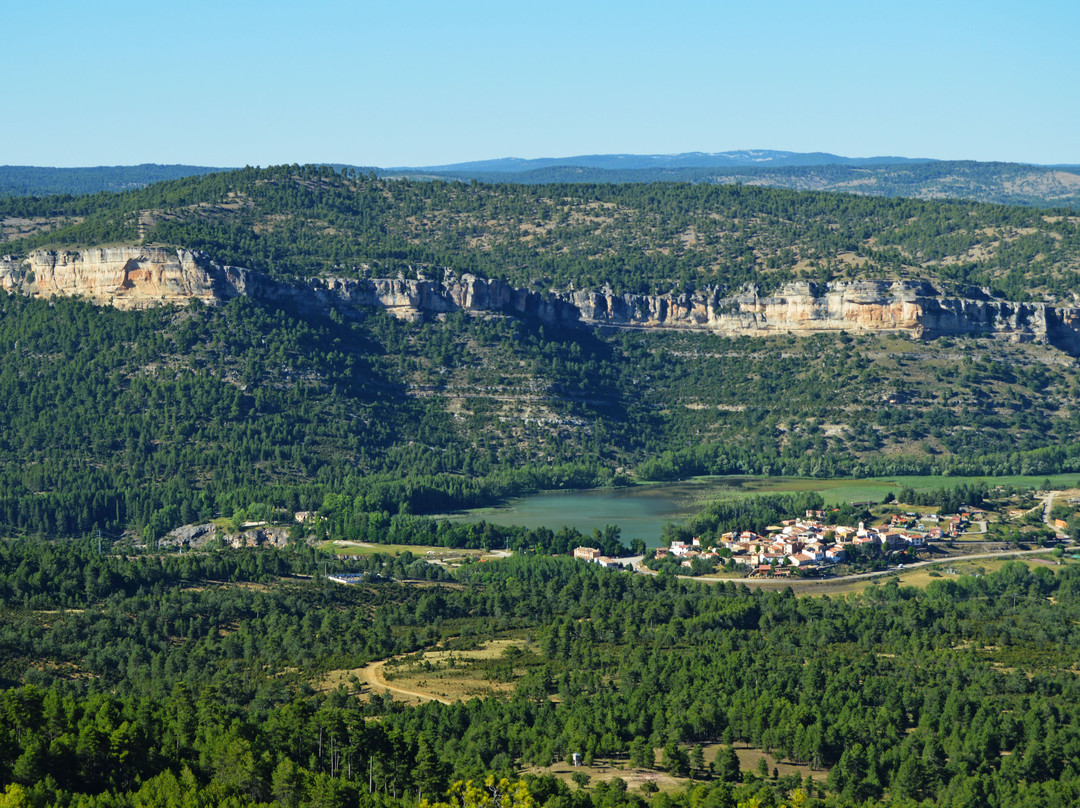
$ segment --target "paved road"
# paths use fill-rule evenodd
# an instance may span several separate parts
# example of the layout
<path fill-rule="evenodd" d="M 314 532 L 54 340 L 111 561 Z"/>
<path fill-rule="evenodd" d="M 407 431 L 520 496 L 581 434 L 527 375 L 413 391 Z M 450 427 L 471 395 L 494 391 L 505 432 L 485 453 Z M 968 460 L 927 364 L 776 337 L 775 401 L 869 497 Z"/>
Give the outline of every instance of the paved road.
<path fill-rule="evenodd" d="M 718 583 L 730 581 L 749 585 L 784 586 L 796 584 L 800 587 L 807 586 L 832 584 L 863 580 L 902 572 L 906 572 L 922 567 L 945 563 L 987 559 L 999 559 L 1048 553 L 1046 547 L 1033 550 L 983 553 L 943 558 L 905 564 L 903 570 L 894 567 L 889 569 L 829 578 L 793 578 L 787 579 L 779 578 L 721 578 L 686 576 L 676 576 L 681 579 L 709 583 Z M 656 572 L 640 566 L 635 566 L 635 572 L 656 575 Z"/>
<path fill-rule="evenodd" d="M 1043 520 L 1047 525 L 1051 525 L 1051 512 L 1053 508 L 1054 499 L 1056 492 L 1050 492 L 1045 499 L 1043 505 Z"/>

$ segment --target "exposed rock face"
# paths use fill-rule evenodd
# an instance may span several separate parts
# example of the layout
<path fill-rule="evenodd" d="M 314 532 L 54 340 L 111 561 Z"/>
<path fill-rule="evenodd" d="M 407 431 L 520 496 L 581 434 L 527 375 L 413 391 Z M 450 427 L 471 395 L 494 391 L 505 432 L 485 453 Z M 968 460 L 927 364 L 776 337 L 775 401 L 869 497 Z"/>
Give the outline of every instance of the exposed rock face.
<path fill-rule="evenodd" d="M 233 548 L 252 547 L 257 547 L 268 545 L 280 548 L 286 547 L 288 542 L 288 528 L 266 526 L 227 536 L 226 540 Z"/>
<path fill-rule="evenodd" d="M 17 290 L 33 296 L 82 296 L 99 303 L 108 303 L 120 308 L 142 308 L 171 303 L 182 303 L 194 298 L 209 302 L 215 301 L 223 291 L 215 274 L 207 271 L 201 256 L 188 250 L 171 250 L 162 248 L 115 247 L 83 250 L 78 252 L 56 251 L 35 251 L 18 263 L 7 258 L 0 262 L 0 286 L 8 291 Z"/>
<path fill-rule="evenodd" d="M 214 304 L 239 295 L 286 304 L 307 312 L 380 307 L 401 318 L 458 311 L 504 313 L 533 318 L 549 324 L 704 330 L 724 335 L 805 334 L 834 331 L 903 331 L 918 337 L 978 335 L 1047 343 L 1073 354 L 1080 354 L 1080 309 L 1001 301 L 977 291 L 967 298 L 948 298 L 928 282 L 872 281 L 827 283 L 794 282 L 763 298 L 754 286 L 728 297 L 713 288 L 691 293 L 648 296 L 598 291 L 537 291 L 515 288 L 505 283 L 447 271 L 441 280 L 317 278 L 289 284 L 243 268 L 218 265 L 205 254 L 181 249 L 122 247 L 68 252 L 38 251 L 22 259 L 0 259 L 0 288 L 35 296 L 78 295 L 95 302 L 129 309 L 199 300 Z"/>
<path fill-rule="evenodd" d="M 196 525 L 186 525 L 173 530 L 160 540 L 160 546 L 188 546 L 193 547 L 200 546 L 217 537 L 217 528 L 212 522 Z"/>

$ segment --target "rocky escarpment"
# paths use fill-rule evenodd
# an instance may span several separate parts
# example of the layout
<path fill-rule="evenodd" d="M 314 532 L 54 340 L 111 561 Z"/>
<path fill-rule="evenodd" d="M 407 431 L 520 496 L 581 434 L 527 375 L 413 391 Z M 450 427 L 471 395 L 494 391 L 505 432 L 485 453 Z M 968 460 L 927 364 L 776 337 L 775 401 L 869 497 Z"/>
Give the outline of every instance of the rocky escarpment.
<path fill-rule="evenodd" d="M 4 257 L 0 262 L 0 288 L 33 296 L 80 296 L 99 303 L 108 303 L 120 308 L 143 308 L 198 299 L 211 304 L 228 294 L 220 269 L 200 254 L 183 249 L 114 247 L 71 251 L 39 250 L 20 260 Z"/>
<path fill-rule="evenodd" d="M 709 288 L 691 293 L 656 295 L 617 294 L 609 290 L 536 291 L 514 287 L 504 282 L 447 271 L 441 279 L 388 279 L 315 278 L 287 283 L 244 268 L 219 265 L 202 253 L 182 249 L 119 247 L 67 252 L 37 251 L 23 258 L 0 259 L 0 288 L 34 296 L 81 296 L 95 302 L 125 308 L 139 308 L 198 300 L 213 304 L 240 295 L 281 303 L 310 313 L 336 309 L 349 313 L 378 306 L 401 318 L 460 311 L 514 314 L 557 325 L 690 329 L 728 335 L 809 334 L 822 332 L 899 331 L 926 338 L 948 335 L 977 335 L 1051 344 L 1072 354 L 1080 354 L 1080 309 L 1003 301 L 979 291 L 967 297 L 947 297 L 930 283 L 906 281 L 794 282 L 764 296 L 753 286 L 731 296 Z"/>

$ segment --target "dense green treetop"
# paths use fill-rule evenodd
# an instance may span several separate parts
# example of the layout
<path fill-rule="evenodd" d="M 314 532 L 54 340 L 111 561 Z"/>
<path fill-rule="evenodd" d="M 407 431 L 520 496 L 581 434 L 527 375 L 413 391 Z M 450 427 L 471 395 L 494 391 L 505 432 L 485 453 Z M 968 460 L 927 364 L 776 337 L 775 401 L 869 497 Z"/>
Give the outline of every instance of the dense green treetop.
<path fill-rule="evenodd" d="M 889 583 L 848 598 L 796 598 L 791 591 L 762 592 L 731 583 L 703 586 L 660 576 L 613 572 L 570 559 L 526 556 L 461 567 L 452 585 L 384 583 L 339 587 L 321 577 L 342 565 L 301 548 L 174 556 L 100 556 L 91 544 L 22 542 L 0 546 L 0 677 L 0 789 L 13 783 L 34 794 L 38 805 L 66 805 L 79 794 L 109 805 L 175 804 L 153 793 L 207 793 L 237 806 L 272 800 L 281 805 L 406 805 L 424 794 L 437 799 L 452 782 L 551 766 L 574 752 L 702 778 L 701 793 L 658 797 L 658 808 L 707 804 L 728 808 L 757 794 L 779 803 L 804 782 L 743 771 L 722 752 L 707 770 L 694 745 L 746 745 L 829 772 L 823 783 L 811 784 L 818 806 L 998 805 L 1069 804 L 1080 787 L 1080 692 L 1076 635 L 1080 620 L 1080 566 L 1035 569 L 1013 562 L 992 575 L 944 578 L 922 591 Z M 513 682 L 513 691 L 501 697 L 407 707 L 353 683 L 329 692 L 315 689 L 327 673 L 437 646 L 465 649 L 496 635 L 518 642 L 500 657 L 476 664 L 494 682 Z M 622 791 L 615 782 L 585 791 L 579 808 L 644 804 L 645 796 Z M 424 562 L 375 556 L 361 566 L 409 578 L 426 575 Z M 568 792 L 542 777 L 527 782 L 533 799 L 549 808 L 565 805 Z"/>
<path fill-rule="evenodd" d="M 176 526 L 250 510 L 253 515 L 318 509 L 333 537 L 396 541 L 417 534 L 412 515 L 477 506 L 526 491 L 624 484 L 632 479 L 669 480 L 696 474 L 783 474 L 822 477 L 885 474 L 1034 474 L 1080 470 L 1078 372 L 1050 348 L 941 340 L 930 345 L 896 338 L 724 339 L 704 334 L 560 331 L 510 318 L 474 318 L 460 313 L 439 321 L 402 323 L 377 310 L 355 320 L 305 316 L 240 297 L 221 307 L 194 306 L 126 312 L 68 299 L 48 301 L 0 296 L 0 523 L 8 533 L 70 536 L 101 528 L 115 535 L 131 526 L 153 539 Z M 479 546 L 485 540 L 469 535 L 452 543 Z"/>
<path fill-rule="evenodd" d="M 313 317 L 244 298 L 219 306 L 120 312 L 72 300 L 40 301 L 8 296 L 0 320 L 0 525 L 19 534 L 67 535 L 135 527 L 153 539 L 177 525 L 243 511 L 324 510 L 333 536 L 411 535 L 407 516 L 478 505 L 526 491 L 729 473 L 808 475 L 1047 473 L 1080 469 L 1076 363 L 1045 347 L 944 339 L 926 344 L 890 336 L 728 339 L 706 334 L 565 330 L 511 317 L 452 315 L 404 324 L 376 310 Z M 531 286 L 685 289 L 712 282 L 730 290 L 752 280 L 764 289 L 792 277 L 934 277 L 989 284 L 1011 296 L 1074 291 L 1077 219 L 1058 212 L 729 187 L 660 184 L 513 186 L 380 180 L 351 170 L 283 165 L 167 181 L 124 194 L 0 200 L 0 220 L 39 232 L 5 244 L 12 251 L 44 245 L 147 241 L 205 249 L 216 259 L 287 277 L 324 273 L 361 276 L 465 269 Z"/>
<path fill-rule="evenodd" d="M 122 312 L 77 300 L 0 299 L 0 523 L 12 538 L 0 545 L 0 806 L 260 805 L 406 808 L 427 797 L 456 805 L 491 804 L 553 808 L 644 808 L 650 801 L 613 781 L 572 790 L 550 776 L 517 778 L 525 767 L 546 768 L 574 753 L 656 767 L 705 781 L 650 800 L 657 808 L 729 808 L 746 805 L 944 805 L 958 808 L 1075 805 L 1080 793 L 1080 566 L 1008 564 L 992 575 L 941 577 L 921 591 L 892 581 L 847 598 L 796 598 L 794 593 L 615 572 L 552 556 L 584 540 L 617 550 L 616 526 L 587 538 L 568 528 L 530 531 L 432 522 L 423 513 L 545 487 L 582 487 L 703 472 L 807 475 L 1080 471 L 1077 363 L 1041 346 L 869 336 L 727 340 L 706 334 L 562 331 L 519 319 L 462 315 L 403 324 L 378 311 L 312 317 L 240 297 L 224 305 Z M 279 276 L 413 272 L 448 266 L 529 283 L 644 289 L 776 282 L 799 274 L 946 278 L 993 285 L 1001 294 L 1064 293 L 1075 285 L 1076 221 L 1062 213 L 701 186 L 499 186 L 398 182 L 297 166 L 179 180 L 116 196 L 5 200 L 0 213 L 27 231 L 7 248 L 146 240 L 187 246 Z M 123 538 L 112 550 L 89 536 L 135 528 L 151 544 L 172 526 L 212 518 L 286 518 L 300 508 L 318 514 L 313 529 L 325 537 L 482 547 L 510 544 L 518 556 L 448 571 L 405 553 L 350 561 L 329 557 L 295 539 L 285 549 L 154 554 Z M 407 707 L 347 676 L 373 661 L 478 645 L 498 636 L 516 645 L 477 666 L 505 695 Z M 678 532 L 755 527 L 819 502 L 802 496 L 713 505 Z M 733 743 L 829 772 L 823 784 L 741 770 Z M 332 585 L 327 572 L 371 572 L 363 585 Z M 723 744 L 710 770 L 695 746 Z"/>

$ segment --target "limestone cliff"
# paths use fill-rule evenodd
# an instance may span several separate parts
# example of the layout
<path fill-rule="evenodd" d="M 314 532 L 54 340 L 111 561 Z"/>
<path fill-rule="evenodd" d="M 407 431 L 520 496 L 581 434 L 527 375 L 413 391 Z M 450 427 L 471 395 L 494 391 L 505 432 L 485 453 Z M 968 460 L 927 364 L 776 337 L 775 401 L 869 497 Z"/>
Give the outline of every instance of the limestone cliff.
<path fill-rule="evenodd" d="M 723 335 L 789 333 L 899 331 L 926 338 L 948 335 L 979 335 L 1051 344 L 1072 354 L 1080 354 L 1080 309 L 1003 301 L 978 292 L 968 297 L 947 297 L 930 283 L 905 281 L 802 282 L 791 283 L 764 297 L 753 287 L 727 297 L 714 288 L 683 294 L 648 295 L 616 294 L 609 290 L 540 292 L 513 287 L 505 282 L 446 272 L 440 280 L 316 278 L 287 283 L 244 268 L 218 265 L 205 254 L 184 249 L 117 247 L 68 252 L 37 251 L 24 258 L 0 258 L 0 288 L 34 296 L 79 295 L 97 303 L 132 309 L 195 300 L 213 304 L 238 295 L 285 304 L 313 313 L 333 308 L 349 313 L 378 306 L 401 318 L 461 311 L 515 314 L 551 324 L 704 330 Z"/>
<path fill-rule="evenodd" d="M 221 286 L 219 272 L 213 271 L 203 256 L 183 249 L 116 247 L 91 249 L 76 252 L 43 250 L 34 252 L 21 261 L 5 258 L 0 261 L 0 287 L 8 291 L 16 290 L 32 296 L 81 296 L 98 303 L 107 303 L 120 308 L 141 308 L 172 303 L 183 303 L 193 298 L 209 303 L 218 299 L 226 291 Z"/>

